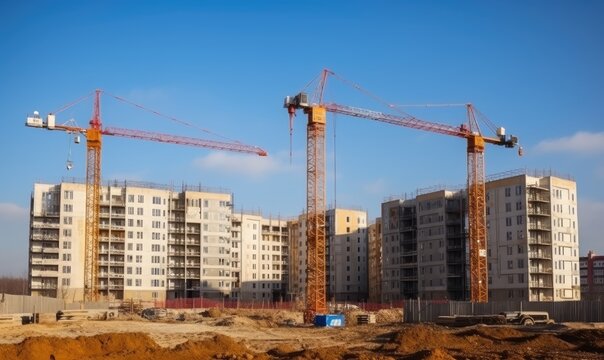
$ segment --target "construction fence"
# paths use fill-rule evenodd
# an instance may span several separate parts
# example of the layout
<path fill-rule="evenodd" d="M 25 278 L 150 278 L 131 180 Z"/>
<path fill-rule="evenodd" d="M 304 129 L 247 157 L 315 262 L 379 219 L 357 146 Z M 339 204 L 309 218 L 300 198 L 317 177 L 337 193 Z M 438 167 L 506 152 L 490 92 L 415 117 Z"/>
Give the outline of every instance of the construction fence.
<path fill-rule="evenodd" d="M 552 319 L 558 322 L 604 322 L 604 300 L 590 300 L 555 302 L 530 302 L 517 300 L 482 303 L 474 303 L 466 301 L 426 300 L 401 300 L 394 302 L 384 303 L 348 302 L 328 303 L 329 311 L 356 309 L 371 311 L 377 311 L 383 309 L 402 309 L 404 314 L 404 322 L 410 323 L 427 322 L 435 322 L 439 316 L 468 315 L 493 315 L 508 311 L 547 311 Z M 300 311 L 304 309 L 304 303 L 300 301 L 241 300 L 233 299 L 188 298 L 139 303 L 136 310 L 146 307 L 156 307 L 172 309 L 190 309 L 215 308 L 226 309 L 283 310 Z M 88 303 L 68 302 L 60 299 L 37 296 L 15 295 L 0 293 L 0 314 L 43 313 L 55 313 L 60 310 L 101 309 L 115 308 L 126 303 L 92 302 Z"/>
<path fill-rule="evenodd" d="M 61 299 L 37 296 L 19 295 L 15 295 L 0 293 L 0 314 L 44 313 L 55 313 L 60 310 L 98 309 L 107 309 L 110 303 L 104 302 L 80 303 L 67 302 Z"/>
<path fill-rule="evenodd" d="M 555 302 L 500 301 L 499 302 L 475 303 L 464 301 L 445 301 L 423 300 L 405 300 L 402 305 L 404 313 L 404 321 L 409 323 L 426 322 L 435 322 L 439 316 L 468 315 L 494 315 L 509 311 L 547 311 L 552 319 L 558 322 L 604 322 L 604 301 L 598 300 L 565 301 Z"/>

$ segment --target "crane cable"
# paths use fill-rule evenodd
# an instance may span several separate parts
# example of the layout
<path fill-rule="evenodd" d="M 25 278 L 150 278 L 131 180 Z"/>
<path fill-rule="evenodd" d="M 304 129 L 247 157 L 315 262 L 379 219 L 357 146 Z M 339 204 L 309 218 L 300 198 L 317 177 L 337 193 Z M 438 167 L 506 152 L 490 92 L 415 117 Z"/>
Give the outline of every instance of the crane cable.
<path fill-rule="evenodd" d="M 95 93 L 93 92 L 92 92 L 88 94 L 67 104 L 55 111 L 50 114 L 57 114 L 70 108 L 81 102 L 86 99 L 90 97 Z"/>
<path fill-rule="evenodd" d="M 156 110 L 151 109 L 142 105 L 129 100 L 119 96 L 104 91 L 102 92 L 106 94 L 117 100 L 151 113 L 159 117 L 163 117 L 179 124 L 193 128 L 220 138 L 226 140 L 231 141 L 237 143 L 241 143 L 240 141 L 227 137 L 198 126 L 185 120 L 179 119 L 173 116 L 167 115 Z"/>

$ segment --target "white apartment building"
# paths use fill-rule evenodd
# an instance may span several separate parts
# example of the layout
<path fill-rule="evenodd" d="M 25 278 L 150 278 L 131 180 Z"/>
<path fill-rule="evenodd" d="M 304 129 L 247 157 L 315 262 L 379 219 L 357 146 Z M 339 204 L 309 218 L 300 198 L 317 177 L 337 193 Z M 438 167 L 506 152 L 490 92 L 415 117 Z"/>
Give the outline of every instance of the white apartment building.
<path fill-rule="evenodd" d="M 99 225 L 98 288 L 103 299 L 136 299 L 147 300 L 201 296 L 212 297 L 229 297 L 233 289 L 230 261 L 231 244 L 230 237 L 231 193 L 183 186 L 182 192 L 174 191 L 171 187 L 144 183 L 129 182 L 117 183 L 102 186 L 101 192 Z M 85 217 L 85 183 L 63 182 L 57 185 L 35 183 L 31 201 L 29 278 L 31 294 L 62 298 L 70 302 L 83 300 Z"/>
<path fill-rule="evenodd" d="M 267 300 L 272 301 L 287 300 L 289 252 L 289 232 L 286 220 L 267 218 L 255 214 L 237 213 L 233 215 L 231 232 L 233 247 L 231 259 L 233 282 L 236 283 L 234 297 L 244 300 Z"/>
<path fill-rule="evenodd" d="M 495 300 L 520 299 L 531 301 L 560 301 L 580 299 L 579 241 L 577 209 L 577 194 L 576 183 L 572 180 L 549 175 L 537 174 L 530 174 L 523 172 L 515 174 L 504 174 L 486 183 L 488 235 L 489 298 Z"/>
<path fill-rule="evenodd" d="M 326 270 L 327 300 L 346 301 L 366 301 L 368 297 L 368 232 L 367 215 L 365 211 L 342 209 L 331 209 L 326 211 Z M 306 280 L 306 234 L 305 215 L 301 215 L 296 222 L 290 222 L 290 248 L 291 252 L 290 273 L 290 291 L 294 297 L 304 299 Z"/>

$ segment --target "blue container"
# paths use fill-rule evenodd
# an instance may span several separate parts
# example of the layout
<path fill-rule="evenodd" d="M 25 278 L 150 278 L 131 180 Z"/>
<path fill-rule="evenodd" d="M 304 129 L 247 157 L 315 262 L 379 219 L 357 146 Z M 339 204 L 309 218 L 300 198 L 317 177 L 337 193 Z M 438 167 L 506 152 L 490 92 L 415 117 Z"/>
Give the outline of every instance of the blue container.
<path fill-rule="evenodd" d="M 338 314 L 328 314 L 324 315 L 315 315 L 315 326 L 326 327 L 341 327 L 345 326 L 345 319 L 344 315 Z"/>

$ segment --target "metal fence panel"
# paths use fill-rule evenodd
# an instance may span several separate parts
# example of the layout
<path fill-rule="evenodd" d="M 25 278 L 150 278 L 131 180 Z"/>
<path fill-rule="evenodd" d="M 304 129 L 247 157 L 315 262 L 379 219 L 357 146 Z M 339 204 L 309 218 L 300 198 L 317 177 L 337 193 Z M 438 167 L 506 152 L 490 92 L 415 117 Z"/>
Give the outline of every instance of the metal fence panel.
<path fill-rule="evenodd" d="M 558 322 L 604 322 L 604 303 L 600 300 L 590 300 L 555 302 L 530 302 L 514 300 L 484 303 L 477 303 L 458 301 L 406 300 L 403 305 L 405 322 L 435 322 L 439 316 L 466 315 L 487 315 L 498 314 L 505 311 L 519 311 L 523 310 L 532 311 L 545 311 L 549 312 L 551 318 Z"/>

